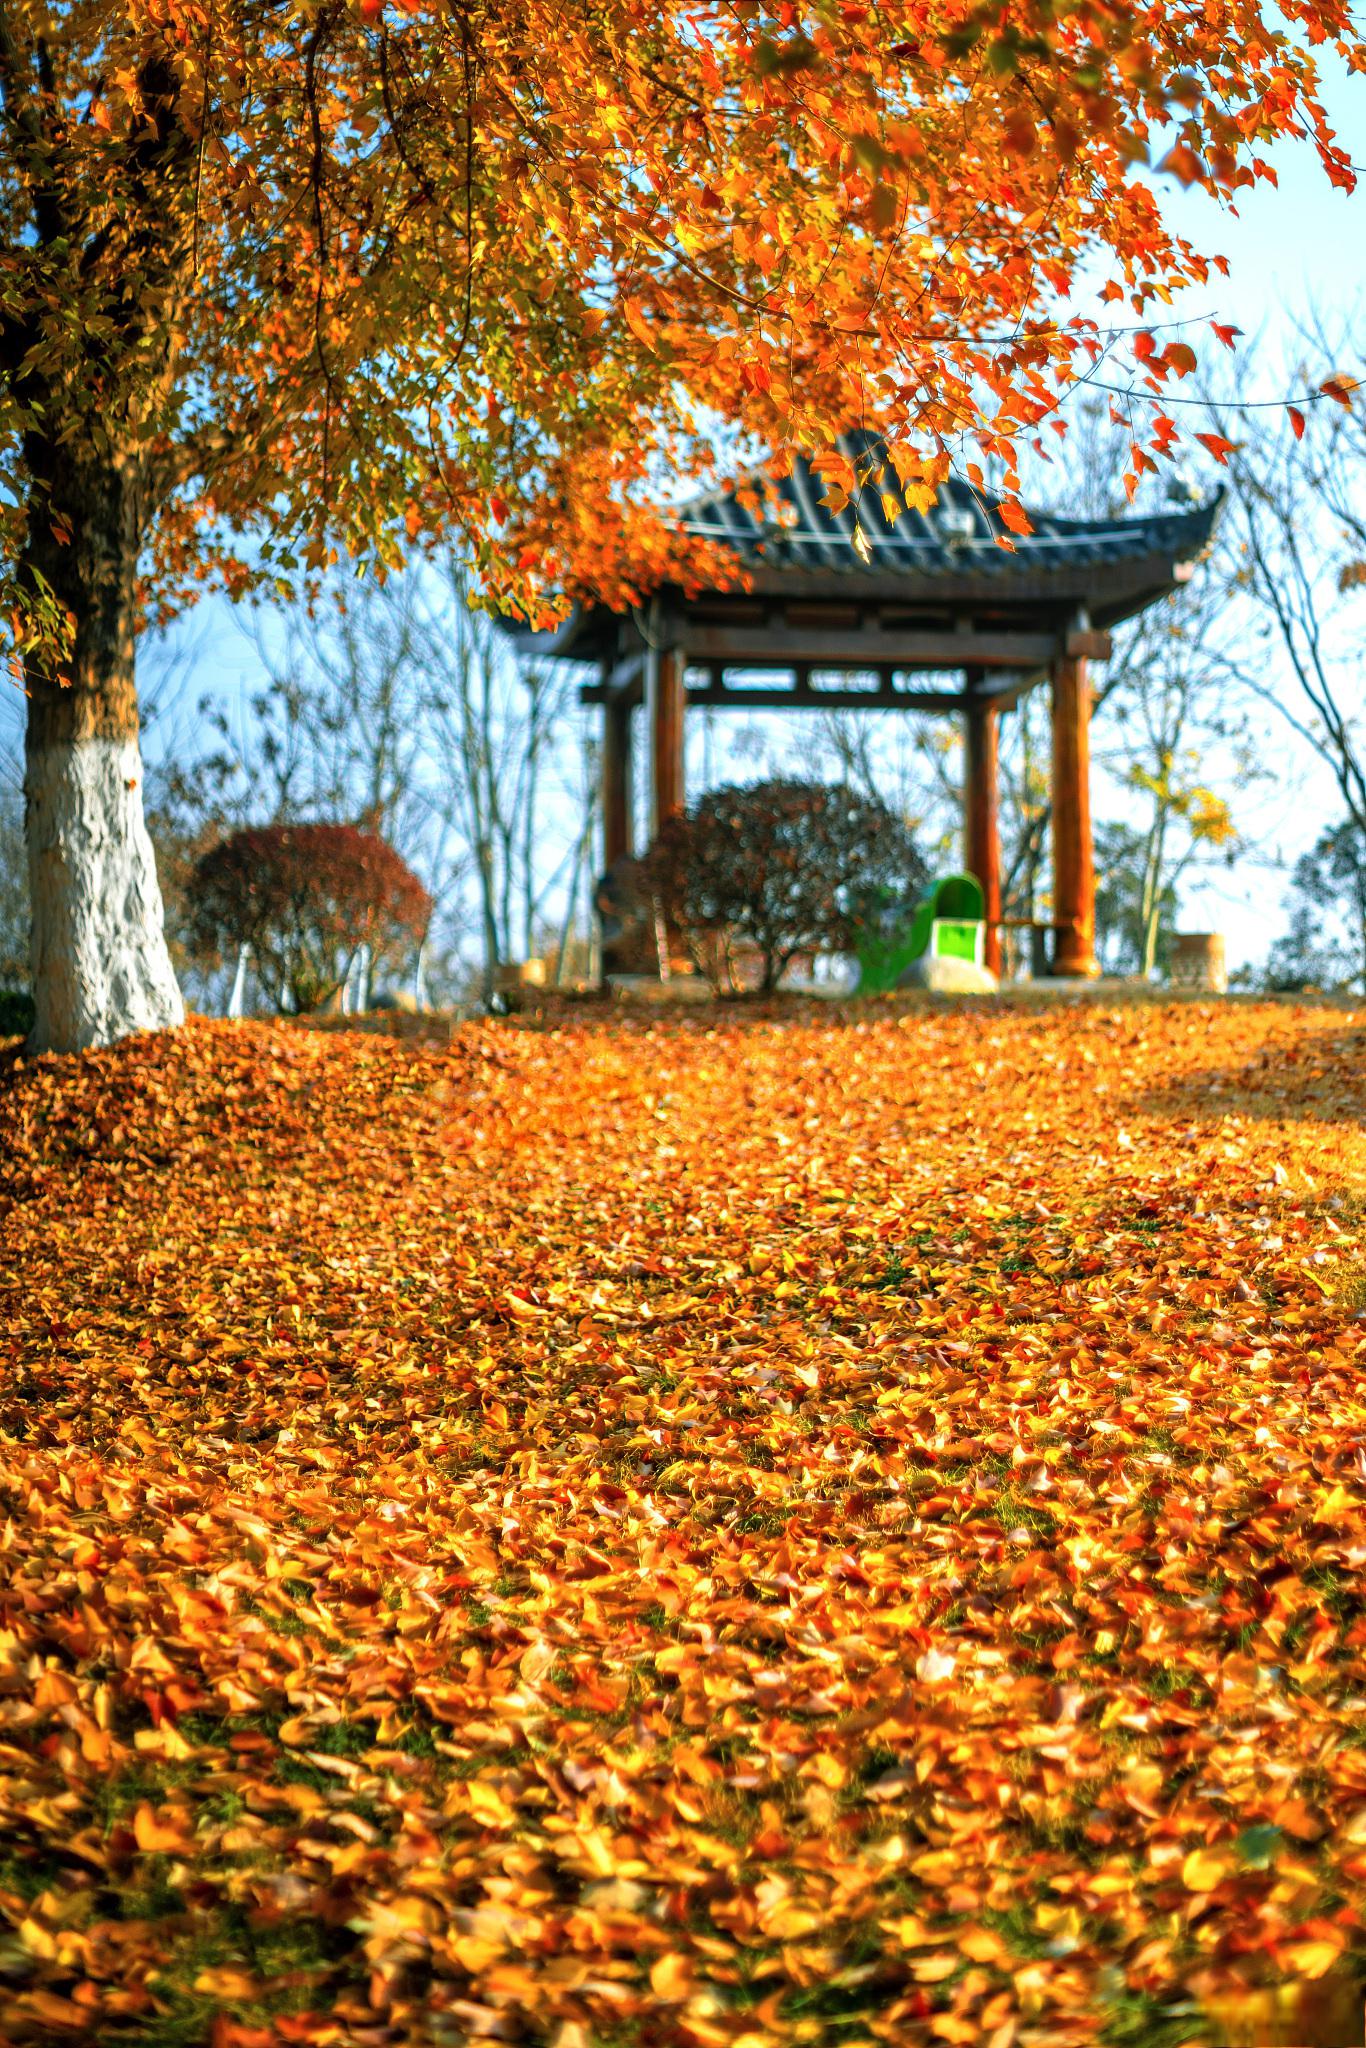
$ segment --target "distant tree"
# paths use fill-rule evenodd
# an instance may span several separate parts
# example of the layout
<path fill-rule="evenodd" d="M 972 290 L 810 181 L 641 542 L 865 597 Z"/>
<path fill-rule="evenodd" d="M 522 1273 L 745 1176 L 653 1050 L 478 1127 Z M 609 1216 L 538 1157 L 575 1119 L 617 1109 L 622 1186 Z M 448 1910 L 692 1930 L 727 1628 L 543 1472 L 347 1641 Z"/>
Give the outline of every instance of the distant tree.
<path fill-rule="evenodd" d="M 518 658 L 507 638 L 487 615 L 472 607 L 470 580 L 455 553 L 439 550 L 423 576 L 391 579 L 384 594 L 403 614 L 419 678 L 419 713 L 429 764 L 428 780 L 448 834 L 463 850 L 477 890 L 481 947 L 481 994 L 486 1006 L 494 1001 L 499 965 L 535 952 L 548 885 L 545 846 L 557 815 L 580 816 L 581 716 L 574 702 L 578 682 L 558 663 L 546 669 Z"/>
<path fill-rule="evenodd" d="M 1350 817 L 1328 830 L 1296 864 L 1287 901 L 1289 928 L 1273 948 L 1266 967 L 1269 986 L 1285 990 L 1313 987 L 1326 989 L 1355 987 L 1366 990 L 1366 832 Z"/>
<path fill-rule="evenodd" d="M 434 909 L 425 954 L 427 983 L 442 1000 L 471 993 L 472 952 L 483 1000 L 492 1000 L 500 963 L 531 954 L 546 937 L 546 899 L 560 887 L 579 819 L 583 729 L 575 676 L 520 659 L 514 644 L 487 614 L 472 608 L 469 576 L 453 550 L 437 548 L 380 582 L 336 574 L 311 607 L 260 607 L 249 632 L 267 680 L 250 692 L 202 697 L 195 741 L 149 775 L 147 811 L 161 879 L 172 958 L 188 994 L 215 1003 L 224 991 L 186 947 L 185 883 L 205 849 L 250 822 L 296 823 L 320 817 L 357 819 L 386 840 L 433 891 Z"/>
<path fill-rule="evenodd" d="M 884 914 L 889 900 L 908 904 L 924 885 L 925 866 L 905 825 L 880 801 L 844 785 L 831 787 L 797 781 L 765 781 L 749 787 L 721 787 L 666 824 L 646 862 L 646 874 L 667 919 L 681 932 L 696 962 L 718 982 L 733 986 L 732 953 L 737 942 L 756 948 L 762 963 L 759 993 L 771 993 L 794 958 L 804 952 L 850 950 L 866 920 Z"/>
<path fill-rule="evenodd" d="M 1177 913 L 1175 884 L 1166 879 L 1154 898 L 1149 831 L 1120 820 L 1098 823 L 1095 833 L 1097 953 L 1106 972 L 1118 974 L 1144 974 L 1166 964 Z"/>
<path fill-rule="evenodd" d="M 249 947 L 259 975 L 283 1007 L 300 1013 L 317 1008 L 342 988 L 362 946 L 368 947 L 372 969 L 389 963 L 420 944 L 431 910 L 431 898 L 390 846 L 376 835 L 350 825 L 319 823 L 248 828 L 219 843 L 197 862 L 188 890 L 194 942 L 201 953 L 218 954 Z"/>
<path fill-rule="evenodd" d="M 1131 909 L 1138 918 L 1137 945 L 1121 944 L 1125 970 L 1149 976 L 1165 957 L 1177 887 L 1191 872 L 1250 852 L 1238 826 L 1243 800 L 1258 782 L 1269 783 L 1250 732 L 1246 677 L 1256 669 L 1245 606 L 1235 602 L 1247 576 L 1234 521 L 1226 514 L 1215 525 L 1213 543 L 1191 579 L 1114 631 L 1112 656 L 1096 676 L 1092 704 L 1092 750 L 1096 772 L 1129 793 L 1124 809 L 1141 830 L 1131 853 L 1117 853 L 1127 834 L 1117 825 L 1110 830 L 1116 881 L 1127 892 L 1131 867 L 1138 897 L 1123 913 L 1127 935 Z M 1025 699 L 1003 734 L 1001 770 L 1006 909 L 1010 915 L 1033 917 L 1044 878 L 1044 856 L 1051 820 L 1046 699 L 1041 692 Z M 1039 503 L 1067 516 L 1117 522 L 1128 516 L 1125 470 L 1133 433 L 1106 400 L 1092 399 L 1077 406 L 1064 448 L 1030 473 Z M 1178 504 L 1193 495 L 1187 482 L 1173 477 L 1166 494 Z M 1097 873 L 1103 888 L 1106 853 L 1097 833 Z"/>
<path fill-rule="evenodd" d="M 1299 336 L 1305 361 L 1286 364 L 1287 382 L 1314 392 L 1304 409 L 1236 417 L 1222 429 L 1239 443 L 1230 458 L 1236 524 L 1243 562 L 1241 581 L 1261 614 L 1266 638 L 1285 658 L 1274 668 L 1263 660 L 1252 667 L 1248 685 L 1270 704 L 1334 777 L 1342 810 L 1358 835 L 1366 834 L 1366 716 L 1360 652 L 1366 597 L 1366 428 L 1355 379 L 1339 366 L 1359 358 L 1359 309 L 1331 324 L 1312 313 Z"/>

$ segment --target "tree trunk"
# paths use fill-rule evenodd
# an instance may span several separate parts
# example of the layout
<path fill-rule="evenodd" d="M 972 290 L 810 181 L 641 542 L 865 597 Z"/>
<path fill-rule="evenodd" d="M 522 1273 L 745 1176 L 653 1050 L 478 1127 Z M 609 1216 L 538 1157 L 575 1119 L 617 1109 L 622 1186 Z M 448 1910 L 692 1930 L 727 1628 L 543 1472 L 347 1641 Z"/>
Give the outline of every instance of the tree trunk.
<path fill-rule="evenodd" d="M 486 838 L 478 843 L 476 850 L 483 936 L 483 999 L 486 1009 L 493 1006 L 496 996 L 501 953 L 498 928 L 494 852 L 491 842 Z"/>
<path fill-rule="evenodd" d="M 1157 804 L 1145 862 L 1141 907 L 1142 926 L 1140 971 L 1144 979 L 1150 979 L 1155 969 L 1161 912 L 1167 807 L 1160 799 Z"/>
<path fill-rule="evenodd" d="M 38 487 L 31 500 L 30 536 L 23 564 L 29 591 L 48 589 L 73 620 L 74 636 L 65 653 L 32 658 L 27 666 L 26 825 L 32 912 L 32 975 L 36 1020 L 30 1043 L 35 1050 L 66 1052 L 110 1044 L 130 1033 L 171 1028 L 185 1015 L 164 935 L 162 900 L 144 817 L 134 661 L 136 572 L 139 532 L 136 482 L 113 463 L 75 459 L 50 441 L 36 449 L 31 441 L 26 451 Z"/>

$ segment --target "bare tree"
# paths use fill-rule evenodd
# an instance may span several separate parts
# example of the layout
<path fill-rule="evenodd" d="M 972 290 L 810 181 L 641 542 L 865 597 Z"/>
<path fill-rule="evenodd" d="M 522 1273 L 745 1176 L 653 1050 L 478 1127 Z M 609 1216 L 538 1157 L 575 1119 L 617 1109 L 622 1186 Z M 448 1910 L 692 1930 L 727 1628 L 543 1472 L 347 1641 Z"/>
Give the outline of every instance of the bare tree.
<path fill-rule="evenodd" d="M 431 563 L 405 590 L 390 584 L 393 604 L 402 608 L 421 693 L 423 743 L 429 754 L 429 802 L 453 826 L 468 849 L 478 901 L 482 996 L 487 1005 L 496 1000 L 499 965 L 534 950 L 546 889 L 554 879 L 545 844 L 575 840 L 582 823 L 573 767 L 581 751 L 581 729 L 572 692 L 575 678 L 518 658 L 515 647 L 487 615 L 470 607 L 468 582 L 460 559 L 448 552 Z"/>
<path fill-rule="evenodd" d="M 1259 761 L 1247 720 L 1247 634 L 1239 609 L 1233 551 L 1225 540 L 1198 577 L 1123 633 L 1107 682 L 1102 746 L 1117 777 L 1133 792 L 1139 814 L 1139 972 L 1148 977 L 1156 966 L 1161 916 L 1181 880 L 1210 859 L 1229 864 L 1245 847 L 1232 802 L 1270 779 Z M 1217 761 L 1222 791 L 1212 788 Z"/>
<path fill-rule="evenodd" d="M 1245 588 L 1260 612 L 1267 641 L 1283 654 L 1296 688 L 1288 691 L 1254 675 L 1251 683 L 1333 775 L 1345 815 L 1359 834 L 1366 834 L 1366 746 L 1360 641 L 1366 606 L 1366 420 L 1351 399 L 1351 376 L 1341 365 L 1360 356 L 1347 322 L 1334 332 L 1320 315 L 1311 315 L 1301 336 L 1301 361 L 1290 366 L 1287 388 L 1323 388 L 1312 405 L 1226 419 L 1221 430 L 1240 444 L 1230 458 Z"/>
<path fill-rule="evenodd" d="M 1098 681 L 1093 703 L 1093 744 L 1095 763 L 1126 796 L 1132 822 L 1123 832 L 1097 833 L 1098 851 L 1123 845 L 1135 856 L 1138 942 L 1133 966 L 1147 977 L 1156 965 L 1162 919 L 1174 906 L 1176 885 L 1203 862 L 1247 853 L 1230 800 L 1256 783 L 1260 773 L 1247 724 L 1249 635 L 1240 595 L 1240 555 L 1226 520 L 1192 579 L 1114 634 L 1114 653 Z M 1006 858 L 1006 903 L 1010 914 L 1033 917 L 1051 810 L 1045 780 L 1046 734 L 1037 729 L 1046 712 L 1024 700 L 1011 747 L 1003 746 L 1004 837 L 1015 851 Z M 1056 479 L 1040 496 L 1071 516 L 1120 519 L 1127 509 L 1122 479 L 1133 425 L 1106 400 L 1094 399 L 1078 407 L 1064 459 L 1044 473 Z M 1178 475 L 1167 486 L 1173 496 L 1186 497 L 1190 491 Z"/>

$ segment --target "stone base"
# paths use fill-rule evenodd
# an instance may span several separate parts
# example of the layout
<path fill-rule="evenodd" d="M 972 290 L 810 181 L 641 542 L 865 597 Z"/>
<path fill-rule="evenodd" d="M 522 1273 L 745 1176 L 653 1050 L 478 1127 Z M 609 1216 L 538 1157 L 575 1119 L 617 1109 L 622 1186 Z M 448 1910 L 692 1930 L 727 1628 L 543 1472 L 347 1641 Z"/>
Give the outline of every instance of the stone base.
<path fill-rule="evenodd" d="M 615 998 L 656 1004 L 676 1002 L 703 1003 L 713 1000 L 713 989 L 703 977 L 695 975 L 673 975 L 666 981 L 650 976 L 612 974 L 607 977 L 607 987 Z"/>
<path fill-rule="evenodd" d="M 904 989 L 918 989 L 945 994 L 997 993 L 999 988 L 998 979 L 990 970 L 971 961 L 949 957 L 933 957 L 926 954 L 911 963 L 898 980 L 897 987 Z"/>

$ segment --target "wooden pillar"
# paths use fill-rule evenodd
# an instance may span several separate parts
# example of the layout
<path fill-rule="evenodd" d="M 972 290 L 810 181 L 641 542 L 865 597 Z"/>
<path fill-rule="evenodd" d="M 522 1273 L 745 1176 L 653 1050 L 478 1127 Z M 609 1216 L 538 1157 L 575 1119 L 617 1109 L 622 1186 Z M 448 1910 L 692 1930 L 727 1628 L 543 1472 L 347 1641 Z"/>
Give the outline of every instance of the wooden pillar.
<path fill-rule="evenodd" d="M 617 861 L 629 858 L 633 852 L 634 828 L 631 706 L 623 692 L 604 702 L 601 768 L 602 778 L 603 868 L 610 869 Z"/>
<path fill-rule="evenodd" d="M 684 722 L 685 702 L 683 657 L 678 650 L 666 649 L 652 657 L 650 700 L 652 797 L 651 818 L 652 833 L 656 835 L 667 818 L 685 808 Z"/>
<path fill-rule="evenodd" d="M 1095 881 L 1090 811 L 1089 760 L 1090 690 L 1086 658 L 1070 655 L 1056 662 L 1051 675 L 1053 914 L 1059 928 L 1055 935 L 1052 971 L 1057 976 L 1094 977 L 1100 972 L 1094 953 L 1095 917 Z"/>
<path fill-rule="evenodd" d="M 969 701 L 965 721 L 964 845 L 966 870 L 978 880 L 983 890 L 985 921 L 984 960 L 991 972 L 1000 976 L 1002 961 L 1000 918 L 1002 913 L 1001 868 L 998 810 L 998 713 L 994 705 L 984 700 Z"/>

